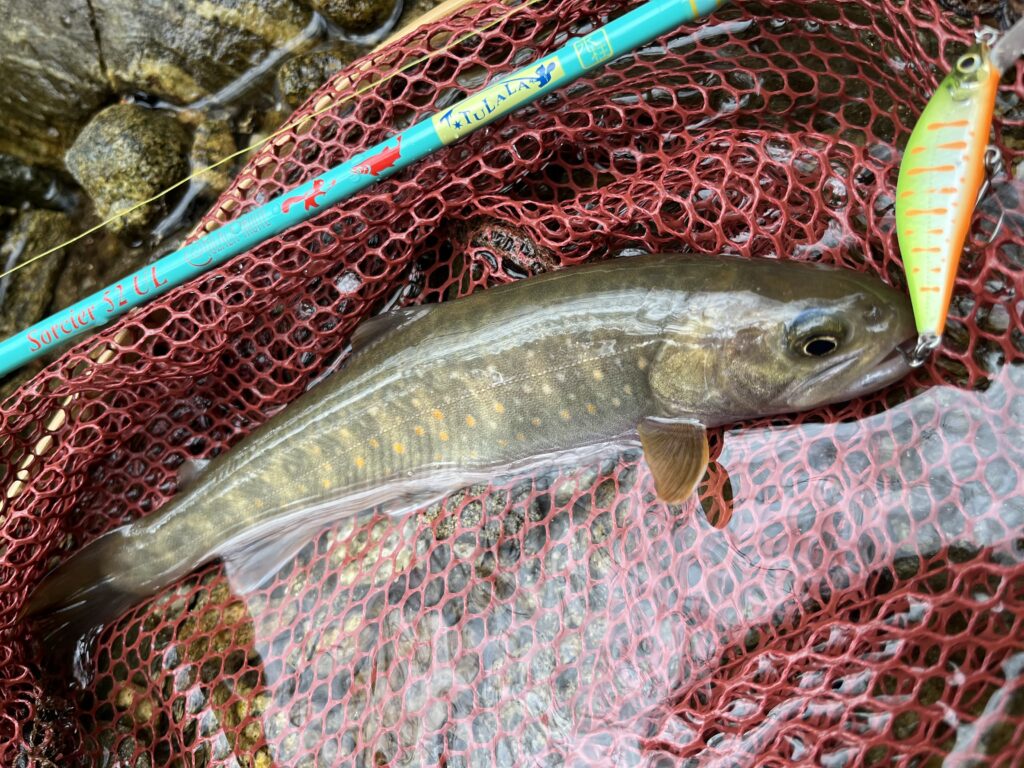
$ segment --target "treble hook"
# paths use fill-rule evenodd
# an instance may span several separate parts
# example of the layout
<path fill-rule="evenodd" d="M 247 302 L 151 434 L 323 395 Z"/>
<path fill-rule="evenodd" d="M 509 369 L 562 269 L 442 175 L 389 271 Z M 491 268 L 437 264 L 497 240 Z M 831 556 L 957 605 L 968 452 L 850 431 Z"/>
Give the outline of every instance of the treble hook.
<path fill-rule="evenodd" d="M 997 147 L 989 144 L 984 155 L 983 162 L 986 172 L 985 178 L 978 194 L 975 205 L 976 211 L 985 195 L 990 191 L 993 177 L 1005 175 L 1005 165 L 1003 157 Z M 1006 215 L 1006 211 L 1004 207 L 1000 212 L 999 217 L 988 239 L 980 244 L 986 246 L 994 242 L 1000 230 Z"/>

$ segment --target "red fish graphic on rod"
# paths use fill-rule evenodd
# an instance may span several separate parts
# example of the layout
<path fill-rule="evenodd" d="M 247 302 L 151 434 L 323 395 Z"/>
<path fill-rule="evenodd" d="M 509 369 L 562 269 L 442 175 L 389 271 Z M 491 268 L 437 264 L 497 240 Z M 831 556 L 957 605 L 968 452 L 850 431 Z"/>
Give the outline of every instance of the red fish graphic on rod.
<path fill-rule="evenodd" d="M 322 179 L 316 179 L 313 183 L 313 191 L 307 195 L 301 195 L 287 198 L 283 202 L 281 209 L 283 213 L 287 214 L 293 205 L 300 202 L 304 202 L 304 210 L 308 210 L 320 207 L 316 199 L 323 195 L 326 191 L 334 186 L 336 182 L 332 181 L 330 185 L 325 190 Z"/>
<path fill-rule="evenodd" d="M 386 147 L 376 154 L 368 158 L 353 169 L 353 172 L 361 175 L 369 174 L 375 176 L 379 175 L 381 172 L 393 167 L 397 161 L 401 158 L 401 136 L 399 136 L 396 142 L 395 146 Z"/>

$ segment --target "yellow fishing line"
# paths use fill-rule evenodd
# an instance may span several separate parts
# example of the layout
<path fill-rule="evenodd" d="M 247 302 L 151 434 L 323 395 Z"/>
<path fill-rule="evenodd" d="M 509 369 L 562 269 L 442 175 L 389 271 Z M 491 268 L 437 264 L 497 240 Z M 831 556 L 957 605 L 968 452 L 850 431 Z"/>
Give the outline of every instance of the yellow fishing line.
<path fill-rule="evenodd" d="M 304 123 L 353 99 L 387 82 L 391 79 L 450 50 L 469 39 L 502 23 L 535 4 L 545 0 L 524 0 L 524 2 L 507 13 L 455 39 L 433 52 L 405 64 L 372 83 L 336 100 L 330 101 L 322 107 L 284 126 L 257 142 L 228 155 L 214 163 L 194 172 L 152 196 L 114 215 L 81 233 L 24 261 L 0 274 L 1 279 L 102 229 L 107 225 L 159 199 L 203 174 L 239 157 L 255 150 Z"/>

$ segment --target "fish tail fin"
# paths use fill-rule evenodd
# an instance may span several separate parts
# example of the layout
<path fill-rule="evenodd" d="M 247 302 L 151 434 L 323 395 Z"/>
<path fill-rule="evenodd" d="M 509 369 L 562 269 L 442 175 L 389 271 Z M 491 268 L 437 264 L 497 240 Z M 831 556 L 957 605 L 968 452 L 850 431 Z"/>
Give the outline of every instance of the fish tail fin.
<path fill-rule="evenodd" d="M 118 570 L 117 548 L 122 545 L 123 536 L 120 531 L 115 530 L 95 540 L 70 557 L 48 574 L 30 597 L 19 618 L 32 626 L 33 632 L 47 652 L 55 655 L 73 651 L 82 637 L 88 635 L 93 636 L 138 601 L 142 596 L 124 586 L 124 580 Z"/>

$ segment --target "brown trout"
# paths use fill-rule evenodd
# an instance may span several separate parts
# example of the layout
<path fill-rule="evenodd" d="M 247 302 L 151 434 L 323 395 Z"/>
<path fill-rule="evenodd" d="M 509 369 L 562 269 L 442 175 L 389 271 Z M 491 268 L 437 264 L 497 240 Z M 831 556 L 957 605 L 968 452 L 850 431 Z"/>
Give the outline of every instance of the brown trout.
<path fill-rule="evenodd" d="M 805 263 L 664 254 L 625 258 L 550 273 L 442 304 L 402 309 L 364 322 L 353 337 L 353 355 L 345 366 L 216 460 L 159 512 L 99 537 L 48 575 L 31 599 L 28 613 L 43 620 L 51 633 L 79 635 L 112 619 L 135 603 L 212 559 L 221 558 L 240 592 L 267 578 L 326 522 L 379 505 L 391 513 L 407 510 L 498 473 L 563 462 L 582 462 L 607 446 L 640 442 L 659 497 L 668 503 L 687 499 L 703 476 L 708 460 L 707 428 L 761 416 L 789 413 L 862 396 L 897 380 L 910 370 L 898 348 L 916 335 L 909 299 L 872 277 Z"/>

